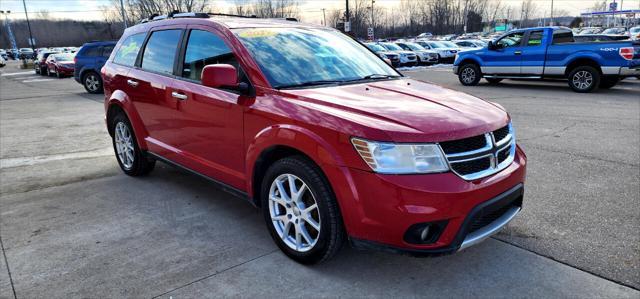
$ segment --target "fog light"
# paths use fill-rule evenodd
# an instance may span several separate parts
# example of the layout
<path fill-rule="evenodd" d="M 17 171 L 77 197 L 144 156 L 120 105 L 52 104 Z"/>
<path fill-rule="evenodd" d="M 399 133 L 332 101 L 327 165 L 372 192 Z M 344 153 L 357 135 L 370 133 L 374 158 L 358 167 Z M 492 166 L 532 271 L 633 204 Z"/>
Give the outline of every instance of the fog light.
<path fill-rule="evenodd" d="M 426 241 L 429 235 L 430 225 L 426 225 L 422 230 L 420 234 L 420 238 L 422 242 Z"/>
<path fill-rule="evenodd" d="M 447 224 L 447 220 L 441 221 L 415 224 L 410 227 L 407 230 L 404 235 L 404 241 L 408 243 L 415 244 L 430 244 L 436 242 Z"/>

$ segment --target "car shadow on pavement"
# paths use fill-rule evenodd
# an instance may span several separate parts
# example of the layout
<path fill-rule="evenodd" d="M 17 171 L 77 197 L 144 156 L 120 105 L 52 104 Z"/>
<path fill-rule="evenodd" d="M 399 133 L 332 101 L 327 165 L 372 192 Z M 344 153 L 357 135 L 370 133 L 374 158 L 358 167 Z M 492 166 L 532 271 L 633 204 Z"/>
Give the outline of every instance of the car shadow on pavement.
<path fill-rule="evenodd" d="M 305 266 L 292 261 L 279 251 L 270 238 L 260 211 L 249 204 L 218 189 L 206 180 L 160 163 L 149 177 L 133 178 L 122 174 L 2 197 L 3 240 L 18 297 L 30 298 L 45 294 L 52 297 L 148 297 L 160 295 L 164 297 L 276 297 L 285 294 L 295 297 L 359 297 L 363 296 L 509 297 L 565 297 L 569 296 L 614 297 L 632 297 L 638 293 L 603 279 L 493 239 L 455 255 L 432 258 L 419 258 L 368 251 L 358 251 L 345 246 L 331 261 L 315 266 Z"/>
<path fill-rule="evenodd" d="M 566 81 L 552 80 L 541 81 L 539 80 L 525 80 L 523 79 L 519 80 L 509 79 L 496 84 L 491 84 L 487 82 L 481 82 L 478 86 L 484 88 L 488 87 L 499 88 L 504 88 L 506 87 L 519 90 L 531 92 L 541 91 L 544 92 L 565 92 L 575 94 L 568 86 Z M 640 84 L 622 81 L 616 86 L 610 89 L 598 89 L 590 94 L 630 95 L 636 92 L 640 92 Z"/>

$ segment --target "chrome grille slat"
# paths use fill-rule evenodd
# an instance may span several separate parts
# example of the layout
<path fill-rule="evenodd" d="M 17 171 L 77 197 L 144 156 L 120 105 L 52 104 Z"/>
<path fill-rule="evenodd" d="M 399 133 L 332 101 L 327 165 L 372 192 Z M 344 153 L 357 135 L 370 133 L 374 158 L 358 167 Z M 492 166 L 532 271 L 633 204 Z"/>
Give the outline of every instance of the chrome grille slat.
<path fill-rule="evenodd" d="M 452 171 L 465 180 L 474 180 L 494 174 L 509 166 L 514 161 L 516 147 L 515 144 L 515 136 L 511 122 L 506 127 L 484 134 L 484 137 L 486 141 L 484 146 L 463 152 L 456 151 L 461 148 L 469 148 L 470 144 L 464 144 L 464 142 L 474 142 L 471 146 L 479 146 L 479 136 L 477 136 L 455 141 L 449 141 L 440 145 Z M 490 163 L 487 163 L 487 157 L 490 157 Z M 506 156 L 504 151 L 509 151 Z M 494 139 L 501 137 L 499 141 Z M 478 168 L 483 170 L 476 171 Z M 475 171 L 470 173 L 468 171 Z"/>

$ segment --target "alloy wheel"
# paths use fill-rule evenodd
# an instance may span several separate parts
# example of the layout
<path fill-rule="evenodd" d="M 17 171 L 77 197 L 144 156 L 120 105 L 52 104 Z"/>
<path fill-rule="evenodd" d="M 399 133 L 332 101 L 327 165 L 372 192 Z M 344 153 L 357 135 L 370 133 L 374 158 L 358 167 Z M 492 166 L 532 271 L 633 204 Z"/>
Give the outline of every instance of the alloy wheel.
<path fill-rule="evenodd" d="M 134 150 L 133 139 L 128 127 L 124 122 L 118 122 L 115 127 L 115 142 L 118 159 L 119 159 L 125 169 L 130 169 L 133 167 L 134 159 Z"/>
<path fill-rule="evenodd" d="M 90 91 L 94 92 L 98 90 L 99 82 L 95 75 L 91 74 L 85 78 L 85 84 Z"/>
<path fill-rule="evenodd" d="M 593 77 L 591 73 L 587 71 L 580 71 L 576 73 L 575 74 L 572 79 L 573 84 L 580 89 L 586 89 L 590 87 L 593 83 Z"/>
<path fill-rule="evenodd" d="M 476 78 L 476 74 L 474 69 L 469 67 L 468 67 L 463 70 L 462 71 L 461 77 L 463 82 L 467 84 L 471 84 Z"/>
<path fill-rule="evenodd" d="M 272 182 L 269 193 L 269 210 L 271 218 L 271 222 L 281 240 L 291 249 L 300 252 L 306 252 L 312 249 L 316 244 L 320 236 L 321 222 L 319 209 L 315 197 L 305 182 L 295 175 L 289 174 L 281 174 Z"/>

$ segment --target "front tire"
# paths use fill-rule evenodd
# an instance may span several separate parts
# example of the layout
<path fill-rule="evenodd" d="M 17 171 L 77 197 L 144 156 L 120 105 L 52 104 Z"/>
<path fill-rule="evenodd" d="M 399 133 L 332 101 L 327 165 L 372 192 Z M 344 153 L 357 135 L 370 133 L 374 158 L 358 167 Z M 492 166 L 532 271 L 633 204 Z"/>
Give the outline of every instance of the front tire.
<path fill-rule="evenodd" d="M 135 135 L 131 125 L 128 119 L 123 113 L 120 113 L 113 118 L 111 129 L 113 133 L 112 137 L 112 141 L 117 160 L 120 167 L 124 173 L 130 176 L 143 176 L 152 171 L 155 166 L 155 160 L 149 159 L 145 153 L 141 151 L 136 141 Z"/>
<path fill-rule="evenodd" d="M 474 86 L 478 84 L 482 76 L 479 67 L 475 64 L 469 64 L 471 63 L 461 66 L 458 72 L 458 77 L 460 82 L 465 86 Z"/>
<path fill-rule="evenodd" d="M 83 75 L 83 80 L 82 78 L 83 85 L 88 93 L 94 94 L 98 94 L 103 92 L 103 83 L 101 78 L 97 73 L 93 72 L 88 72 L 87 74 Z"/>
<path fill-rule="evenodd" d="M 581 66 L 577 67 L 570 72 L 568 79 L 568 83 L 572 90 L 579 93 L 588 93 L 594 91 L 600 84 L 601 77 L 599 72 L 596 68 L 589 66 Z"/>
<path fill-rule="evenodd" d="M 62 78 L 64 77 L 59 71 L 56 67 L 55 70 L 55 74 L 57 78 Z"/>
<path fill-rule="evenodd" d="M 293 156 L 276 161 L 266 172 L 261 188 L 261 205 L 264 218 L 271 236 L 276 244 L 288 257 L 302 264 L 316 264 L 328 260 L 338 252 L 344 242 L 345 234 L 342 220 L 336 199 L 328 182 L 319 168 L 310 160 L 301 156 Z"/>

